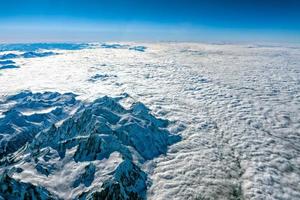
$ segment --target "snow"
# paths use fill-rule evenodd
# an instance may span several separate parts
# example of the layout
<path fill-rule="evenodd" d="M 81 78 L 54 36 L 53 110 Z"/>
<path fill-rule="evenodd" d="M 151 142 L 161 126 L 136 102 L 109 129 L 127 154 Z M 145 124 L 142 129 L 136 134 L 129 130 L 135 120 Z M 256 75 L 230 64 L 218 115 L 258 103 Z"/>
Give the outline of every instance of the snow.
<path fill-rule="evenodd" d="M 171 135 L 166 129 L 169 121 L 156 118 L 150 114 L 150 110 L 141 103 L 136 103 L 126 110 L 117 102 L 124 97 L 112 98 L 105 96 L 90 103 L 82 103 L 73 115 L 69 115 L 60 125 L 54 125 L 57 120 L 47 126 L 41 125 L 37 127 L 33 124 L 23 122 L 27 115 L 18 117 L 15 121 L 11 121 L 9 113 L 25 110 L 29 107 L 37 109 L 51 107 L 63 104 L 64 109 L 76 102 L 73 95 L 69 93 L 62 94 L 49 92 L 39 93 L 22 92 L 6 99 L 18 101 L 9 111 L 4 113 L 12 128 L 11 135 L 17 134 L 15 141 L 22 141 L 23 145 L 18 145 L 15 150 L 7 153 L 6 149 L 11 149 L 10 145 L 11 139 L 7 139 L 8 145 L 4 146 L 3 154 L 12 153 L 3 157 L 0 161 L 0 172 L 10 171 L 14 179 L 19 180 L 24 184 L 31 183 L 36 186 L 40 186 L 44 189 L 63 199 L 72 199 L 87 195 L 100 195 L 112 194 L 126 199 L 137 196 L 141 199 L 145 196 L 147 176 L 138 166 L 145 161 L 166 153 L 168 146 L 180 140 L 179 136 Z M 96 167 L 94 163 L 85 163 L 95 161 L 98 167 L 97 161 L 104 161 L 116 152 L 120 153 L 123 161 L 117 165 L 114 170 L 109 171 L 97 168 L 102 174 L 96 173 Z M 26 130 L 18 134 L 15 127 Z M 59 111 L 57 115 L 50 118 L 62 118 L 58 115 L 64 113 Z M 53 111 L 47 112 L 42 113 L 46 113 L 44 122 L 48 120 L 47 115 Z M 35 129 L 39 129 L 35 134 L 31 134 Z M 106 174 L 110 174 L 111 178 L 107 179 Z M 27 134 L 26 129 L 33 130 Z M 4 133 L 9 133 L 4 127 Z M 60 182 L 59 176 L 64 177 Z M 132 160 L 135 155 L 138 159 Z M 95 178 L 98 181 L 93 184 Z M 77 189 L 81 184 L 85 185 Z M 25 138 L 24 134 L 30 138 Z M 121 192 L 116 188 L 121 188 Z M 12 194 L 8 193 L 5 197 Z M 12 169 L 20 169 L 18 171 Z"/>
<path fill-rule="evenodd" d="M 53 124 L 68 117 L 72 110 L 79 106 L 75 98 L 76 95 L 68 93 L 63 94 L 47 92 L 43 93 L 36 93 L 34 94 L 29 91 L 24 91 L 16 95 L 8 96 L 1 104 L 0 112 L 2 116 L 0 119 L 0 158 L 17 150 L 27 142 L 31 141 L 34 136 L 40 131 L 51 126 Z"/>
<path fill-rule="evenodd" d="M 135 101 L 143 102 L 155 116 L 163 117 L 172 121 L 168 127 L 171 132 L 181 134 L 182 140 L 169 147 L 165 154 L 144 163 L 142 167 L 147 173 L 152 183 L 147 192 L 148 199 L 228 199 L 243 196 L 244 199 L 300 199 L 300 136 L 300 47 L 295 45 L 261 45 L 181 43 L 128 43 L 126 48 L 102 48 L 101 45 L 73 50 L 51 49 L 56 55 L 31 59 L 21 58 L 11 58 L 20 68 L 0 71 L 0 95 L 4 97 L 18 93 L 22 90 L 41 91 L 72 92 L 79 95 L 78 100 L 91 101 L 103 95 L 116 96 L 127 93 Z M 98 74 L 109 75 L 105 81 L 89 81 Z M 141 46 L 148 47 L 143 51 L 132 51 L 127 48 Z M 74 162 L 69 166 L 77 167 Z M 53 192 L 60 189 L 54 187 Z M 77 168 L 83 169 L 83 165 Z"/>
<path fill-rule="evenodd" d="M 81 184 L 74 188 L 74 181 L 77 180 L 77 177 L 84 172 L 84 168 L 90 164 L 90 162 L 76 162 L 72 159 L 75 152 L 76 148 L 68 150 L 64 159 L 57 159 L 55 163 L 56 168 L 54 171 L 55 173 L 48 176 L 38 173 L 34 167 L 29 163 L 25 163 L 16 166 L 26 169 L 20 173 L 15 173 L 13 178 L 44 187 L 61 198 L 68 199 L 73 198 L 82 192 L 92 188 L 106 180 L 111 176 L 110 173 L 115 170 L 118 165 L 122 162 L 122 158 L 118 152 L 115 152 L 110 155 L 108 159 L 96 160 L 92 162 L 95 167 L 96 165 L 96 170 L 95 179 L 91 182 L 93 183 L 86 188 Z"/>

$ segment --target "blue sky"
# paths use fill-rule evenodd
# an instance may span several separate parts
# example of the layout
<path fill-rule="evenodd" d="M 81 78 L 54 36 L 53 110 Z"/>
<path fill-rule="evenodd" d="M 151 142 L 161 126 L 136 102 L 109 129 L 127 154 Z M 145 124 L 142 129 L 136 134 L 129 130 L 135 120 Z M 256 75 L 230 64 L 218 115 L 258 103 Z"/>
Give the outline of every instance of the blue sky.
<path fill-rule="evenodd" d="M 168 40 L 199 41 L 300 41 L 300 1 L 295 0 L 174 0 L 53 0 L 1 0 L 0 25 L 0 42 L 69 41 L 92 41 L 115 40 Z"/>

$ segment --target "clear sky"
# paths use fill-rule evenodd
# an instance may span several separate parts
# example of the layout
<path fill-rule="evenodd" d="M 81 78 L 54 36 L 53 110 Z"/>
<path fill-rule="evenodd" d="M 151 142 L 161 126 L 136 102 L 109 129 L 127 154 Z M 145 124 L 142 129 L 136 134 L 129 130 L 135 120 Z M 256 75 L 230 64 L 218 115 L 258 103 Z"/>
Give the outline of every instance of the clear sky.
<path fill-rule="evenodd" d="M 300 41 L 300 0 L 295 0 L 0 0 L 0 42 L 27 42 L 50 41 L 93 41 L 116 40 L 150 40 L 211 41 L 285 41 L 289 42 Z"/>

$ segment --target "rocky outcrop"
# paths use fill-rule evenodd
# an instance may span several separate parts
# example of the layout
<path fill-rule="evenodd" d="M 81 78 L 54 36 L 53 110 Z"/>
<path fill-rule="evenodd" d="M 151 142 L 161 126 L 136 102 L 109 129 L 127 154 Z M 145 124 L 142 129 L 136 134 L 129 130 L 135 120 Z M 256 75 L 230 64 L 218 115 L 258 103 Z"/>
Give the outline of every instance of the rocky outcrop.
<path fill-rule="evenodd" d="M 94 179 L 94 176 L 96 169 L 95 165 L 92 163 L 91 163 L 86 166 L 85 165 L 84 172 L 78 177 L 79 178 L 74 181 L 73 186 L 75 188 L 79 186 L 79 184 L 83 184 L 87 187 L 91 185 Z"/>
<path fill-rule="evenodd" d="M 0 60 L 10 59 L 21 58 L 29 58 L 44 57 L 49 56 L 56 55 L 58 54 L 50 51 L 46 52 L 38 52 L 28 51 L 30 52 L 26 52 L 21 54 L 7 53 L 9 54 L 0 55 Z"/>
<path fill-rule="evenodd" d="M 101 199 L 105 200 L 112 199 L 119 200 L 128 199 L 133 200 L 144 199 L 147 186 L 146 183 L 147 175 L 138 167 L 134 163 L 129 160 L 124 160 L 118 167 L 115 171 L 112 179 L 105 181 L 99 189 L 95 189 L 88 192 L 82 193 L 79 197 L 79 199 Z"/>
<path fill-rule="evenodd" d="M 155 117 L 143 103 L 134 103 L 128 110 L 121 106 L 118 98 L 112 98 L 105 96 L 90 103 L 81 104 L 75 113 L 58 125 L 50 124 L 51 120 L 59 118 L 51 112 L 43 116 L 42 121 L 50 125 L 44 126 L 42 131 L 40 126 L 35 127 L 28 123 L 27 116 L 20 115 L 16 123 L 20 127 L 29 128 L 38 134 L 30 135 L 33 137 L 32 141 L 12 154 L 6 156 L 0 163 L 4 167 L 9 168 L 16 167 L 20 168 L 19 173 L 15 170 L 11 171 L 16 177 L 23 178 L 28 181 L 34 180 L 37 185 L 43 185 L 51 192 L 55 192 L 57 188 L 54 183 L 46 181 L 52 179 L 55 183 L 63 173 L 68 176 L 69 181 L 60 183 L 67 191 L 61 191 L 69 194 L 57 193 L 60 198 L 97 199 L 144 199 L 147 188 L 147 175 L 140 167 L 144 161 L 149 160 L 166 152 L 169 145 L 179 140 L 179 136 L 171 135 L 167 129 L 169 122 Z M 19 104 L 13 111 L 19 114 L 30 105 L 35 108 L 40 107 L 45 108 L 44 103 L 50 101 L 52 106 L 66 105 L 70 107 L 79 104 L 71 94 L 65 94 L 64 98 L 57 94 L 48 93 L 32 95 L 34 97 L 26 100 L 27 104 Z M 24 93 L 10 98 L 22 102 L 18 99 L 28 98 L 28 94 Z M 114 153 L 120 155 L 119 161 L 110 158 Z M 106 165 L 116 166 L 106 170 Z M 15 191 L 24 191 L 18 187 Z M 47 100 L 38 98 L 37 96 L 49 99 Z M 40 120 L 40 115 L 35 121 Z M 105 173 L 100 171 L 105 169 Z"/>
<path fill-rule="evenodd" d="M 3 102 L 0 104 L 4 107 L 8 107 L 8 109 L 1 114 L 5 116 L 0 119 L 0 158 L 17 150 L 27 142 L 30 142 L 38 132 L 49 127 L 58 121 L 68 117 L 70 111 L 77 106 L 79 102 L 75 100 L 76 95 L 70 93 L 62 94 L 54 92 L 37 93 L 33 93 L 29 91 L 25 91 L 16 95 L 10 96 Z"/>
<path fill-rule="evenodd" d="M 33 185 L 29 183 L 25 183 L 14 179 L 10 177 L 7 173 L 3 173 L 5 174 L 0 175 L 0 200 L 2 196 L 3 199 L 11 200 L 20 199 L 29 200 L 33 199 L 46 200 L 55 200 L 59 199 L 58 197 L 52 194 L 48 191 L 45 188 Z"/>

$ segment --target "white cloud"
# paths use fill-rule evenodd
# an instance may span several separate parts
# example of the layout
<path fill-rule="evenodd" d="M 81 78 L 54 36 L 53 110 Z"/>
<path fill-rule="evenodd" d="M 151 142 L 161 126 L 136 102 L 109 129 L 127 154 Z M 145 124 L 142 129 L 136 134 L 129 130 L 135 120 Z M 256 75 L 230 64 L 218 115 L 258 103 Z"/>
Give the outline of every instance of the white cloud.
<path fill-rule="evenodd" d="M 56 51 L 61 54 L 50 57 L 14 60 L 21 68 L 1 71 L 0 82 L 0 95 L 14 94 L 21 90 L 71 92 L 77 93 L 81 99 L 90 100 L 104 94 L 115 95 L 125 92 L 150 107 L 155 114 L 174 120 L 186 127 L 181 133 L 183 140 L 171 146 L 167 155 L 158 158 L 144 166 L 149 171 L 152 184 L 148 192 L 148 199 L 192 199 L 199 197 L 214 199 L 222 199 L 242 195 L 247 199 L 269 198 L 288 199 L 300 199 L 300 169 L 300 140 L 299 136 L 300 106 L 300 72 L 299 68 L 300 56 L 300 47 L 284 46 L 233 45 L 199 44 L 193 43 L 148 43 L 146 52 L 130 51 L 126 49 L 106 49 L 102 48 L 71 51 Z M 88 80 L 97 73 L 115 75 L 110 80 L 92 82 Z"/>

